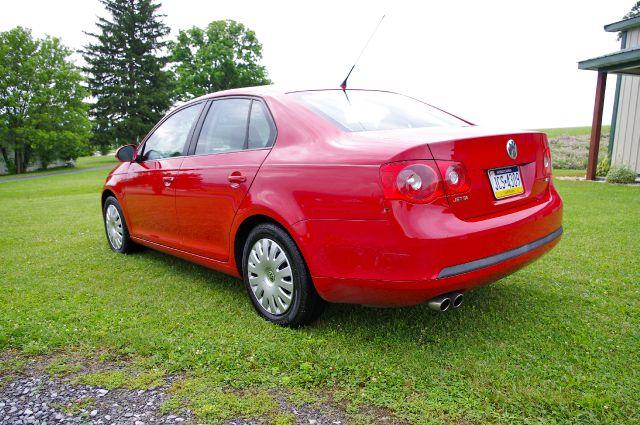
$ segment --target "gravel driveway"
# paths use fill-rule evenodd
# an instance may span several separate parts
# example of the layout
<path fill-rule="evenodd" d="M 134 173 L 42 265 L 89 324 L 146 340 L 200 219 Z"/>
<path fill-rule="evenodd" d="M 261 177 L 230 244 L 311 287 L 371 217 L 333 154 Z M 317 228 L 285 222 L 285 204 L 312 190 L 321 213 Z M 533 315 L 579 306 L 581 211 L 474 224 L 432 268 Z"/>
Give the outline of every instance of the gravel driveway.
<path fill-rule="evenodd" d="M 175 377 L 164 378 L 164 385 L 144 390 L 114 389 L 110 390 L 89 385 L 79 384 L 76 378 L 87 372 L 116 370 L 121 366 L 95 363 L 83 365 L 83 372 L 60 376 L 46 372 L 46 368 L 52 359 L 45 357 L 31 359 L 25 364 L 14 370 L 0 368 L 0 424 L 5 425 L 76 423 L 85 424 L 123 424 L 132 425 L 155 424 L 194 424 L 198 422 L 188 409 L 177 412 L 161 412 L 160 407 L 169 396 L 166 390 L 179 378 Z M 298 424 L 319 424 L 341 425 L 347 423 L 344 414 L 334 406 L 314 406 L 308 405 L 294 406 L 283 397 L 276 396 L 280 411 L 286 413 Z M 268 418 L 253 420 L 233 419 L 224 423 L 237 425 L 270 423 Z M 11 356 L 0 355 L 0 361 L 11 361 Z M 386 417 L 381 422 L 387 422 Z"/>
<path fill-rule="evenodd" d="M 74 385 L 46 374 L 31 376 L 21 376 L 4 385 L 0 392 L 0 424 L 43 424 L 67 422 L 89 424 L 131 424 L 140 425 L 148 423 L 160 424 L 193 422 L 191 415 L 160 414 L 159 407 L 166 397 L 163 388 L 136 391 L 123 389 L 109 390 L 83 385 Z"/>

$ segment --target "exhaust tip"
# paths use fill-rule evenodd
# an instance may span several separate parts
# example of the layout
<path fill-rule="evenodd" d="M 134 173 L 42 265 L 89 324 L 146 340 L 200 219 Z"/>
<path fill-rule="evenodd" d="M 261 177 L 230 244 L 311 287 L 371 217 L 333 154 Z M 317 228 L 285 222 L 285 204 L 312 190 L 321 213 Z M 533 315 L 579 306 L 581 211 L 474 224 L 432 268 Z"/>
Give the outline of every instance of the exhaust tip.
<path fill-rule="evenodd" d="M 453 296 L 452 306 L 455 308 L 457 308 L 461 306 L 464 300 L 464 296 L 462 293 L 458 293 Z"/>
<path fill-rule="evenodd" d="M 436 311 L 442 312 L 446 311 L 450 308 L 451 304 L 451 299 L 447 296 L 441 296 L 433 299 L 428 302 L 428 307 Z"/>
<path fill-rule="evenodd" d="M 451 305 L 451 300 L 448 298 L 444 298 L 440 304 L 440 310 L 443 312 L 448 310 Z"/>

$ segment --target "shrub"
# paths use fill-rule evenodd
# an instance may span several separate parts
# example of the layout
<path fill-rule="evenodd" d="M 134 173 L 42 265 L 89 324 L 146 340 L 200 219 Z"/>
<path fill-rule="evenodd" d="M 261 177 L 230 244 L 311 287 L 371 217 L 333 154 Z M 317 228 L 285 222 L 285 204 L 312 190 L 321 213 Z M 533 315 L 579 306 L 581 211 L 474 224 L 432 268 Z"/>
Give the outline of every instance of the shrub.
<path fill-rule="evenodd" d="M 597 166 L 596 175 L 600 177 L 606 177 L 611 167 L 610 160 L 609 156 L 604 156 L 599 162 Z"/>
<path fill-rule="evenodd" d="M 606 181 L 609 183 L 621 183 L 623 184 L 634 183 L 636 178 L 636 172 L 632 170 L 626 166 L 615 166 L 610 168 L 610 169 L 606 176 Z"/>
<path fill-rule="evenodd" d="M 587 165 L 587 159 L 579 155 L 573 153 L 565 152 L 558 153 L 557 155 L 552 152 L 553 164 L 553 169 L 586 169 Z"/>

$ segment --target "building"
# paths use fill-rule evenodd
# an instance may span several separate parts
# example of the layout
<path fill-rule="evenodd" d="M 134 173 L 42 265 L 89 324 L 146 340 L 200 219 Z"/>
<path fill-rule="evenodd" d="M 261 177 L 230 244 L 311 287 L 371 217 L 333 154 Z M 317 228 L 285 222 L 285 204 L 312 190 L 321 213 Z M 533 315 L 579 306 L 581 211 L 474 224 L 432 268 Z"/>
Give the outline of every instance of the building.
<path fill-rule="evenodd" d="M 73 164 L 73 162 L 63 160 L 55 160 L 48 164 L 48 168 L 54 168 L 58 167 L 69 166 L 70 163 Z M 32 162 L 26 167 L 26 172 L 30 172 L 42 169 L 40 163 L 36 161 L 37 162 Z M 9 173 L 9 170 L 2 157 L 0 155 L 0 175 L 5 175 Z M 9 153 L 12 154 L 12 152 Z"/>
<path fill-rule="evenodd" d="M 610 135 L 609 156 L 613 165 L 626 165 L 640 174 L 640 17 L 635 17 L 607 25 L 603 28 L 608 32 L 621 32 L 621 49 L 613 53 L 579 62 L 578 69 L 598 71 L 597 82 L 587 173 L 587 179 L 595 179 L 602 121 L 602 115 L 605 93 L 607 73 L 617 74 L 614 104 Z"/>

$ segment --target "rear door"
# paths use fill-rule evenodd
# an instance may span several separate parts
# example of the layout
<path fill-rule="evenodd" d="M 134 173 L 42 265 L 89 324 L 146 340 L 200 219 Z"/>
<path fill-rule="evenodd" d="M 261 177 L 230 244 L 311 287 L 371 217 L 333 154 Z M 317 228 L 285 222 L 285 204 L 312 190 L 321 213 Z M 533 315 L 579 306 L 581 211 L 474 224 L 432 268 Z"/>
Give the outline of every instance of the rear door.
<path fill-rule="evenodd" d="M 130 233 L 135 237 L 173 247 L 179 247 L 179 236 L 177 231 L 174 181 L 187 150 L 187 144 L 204 103 L 181 108 L 163 120 L 152 132 L 143 143 L 137 160 L 131 164 L 128 170 L 125 188 L 125 205 Z"/>
<path fill-rule="evenodd" d="M 195 144 L 190 150 L 191 155 L 187 156 L 183 162 L 176 182 L 176 203 L 178 223 L 182 237 L 182 244 L 187 252 L 226 262 L 229 256 L 230 230 L 235 215 L 262 163 L 268 154 L 276 135 L 275 125 L 265 104 L 259 99 L 233 97 L 215 100 L 210 103 L 205 117 L 196 131 Z"/>

